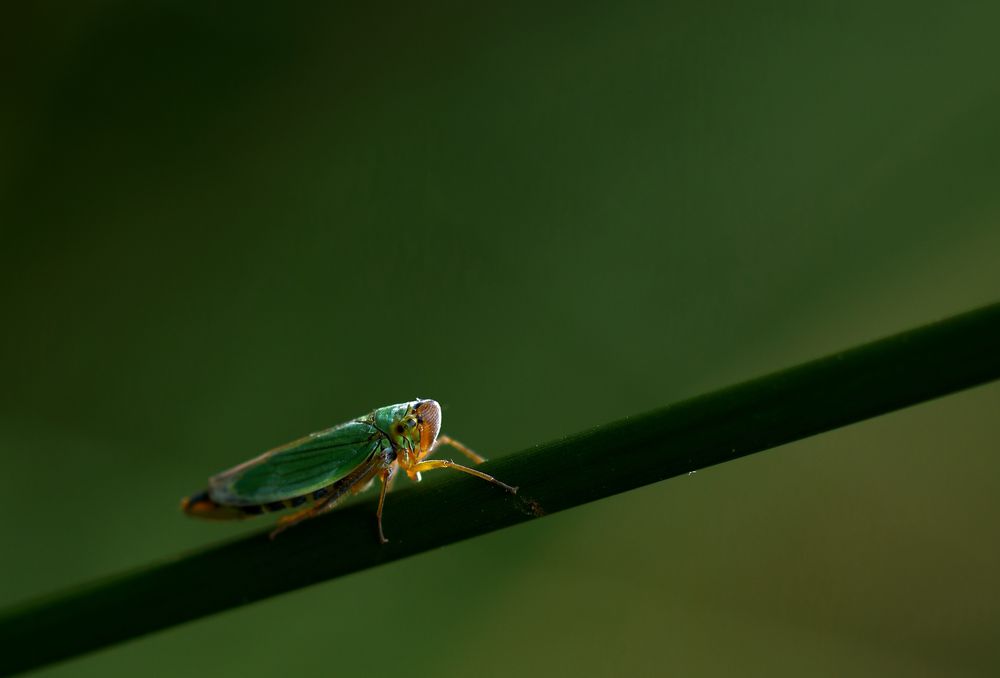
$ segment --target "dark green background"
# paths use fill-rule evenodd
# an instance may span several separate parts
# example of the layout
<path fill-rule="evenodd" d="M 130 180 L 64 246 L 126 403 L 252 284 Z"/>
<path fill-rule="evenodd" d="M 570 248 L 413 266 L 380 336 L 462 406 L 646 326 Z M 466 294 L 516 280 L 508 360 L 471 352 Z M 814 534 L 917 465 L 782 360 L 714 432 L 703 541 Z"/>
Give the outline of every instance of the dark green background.
<path fill-rule="evenodd" d="M 446 431 L 493 457 L 1000 298 L 1000 45 L 996 4 L 821 3 L 508 3 L 493 7 L 462 3 L 131 3 L 52 4 L 3 20 L 0 125 L 0 348 L 0 506 L 5 510 L 0 605 L 18 601 L 260 527 L 195 522 L 177 513 L 177 501 L 214 472 L 286 440 L 385 404 L 422 396 L 442 401 Z M 50 676 L 500 675 L 996 675 L 1000 668 L 997 417 L 1000 387 L 987 387 L 152 636 L 41 673 Z"/>

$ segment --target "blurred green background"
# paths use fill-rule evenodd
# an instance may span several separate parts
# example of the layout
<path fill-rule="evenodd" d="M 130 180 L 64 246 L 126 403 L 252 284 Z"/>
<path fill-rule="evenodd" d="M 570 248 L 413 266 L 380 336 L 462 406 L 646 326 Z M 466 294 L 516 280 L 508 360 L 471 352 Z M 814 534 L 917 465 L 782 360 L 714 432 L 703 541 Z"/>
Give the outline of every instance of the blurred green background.
<path fill-rule="evenodd" d="M 219 3 L 106 1 L 9 11 L 0 36 L 4 103 L 0 109 L 0 292 L 4 321 L 0 339 L 0 505 L 5 513 L 0 604 L 6 605 L 262 527 L 192 522 L 176 504 L 214 472 L 274 445 L 389 403 L 423 395 L 443 402 L 446 431 L 493 457 L 1000 299 L 1000 46 L 996 3 L 616 3 Z M 44 676 L 499 675 L 997 675 L 1000 669 L 998 386 L 992 385 L 445 549 L 190 624 L 43 671 Z M 599 419 L 578 404 L 583 397 L 603 403 Z"/>

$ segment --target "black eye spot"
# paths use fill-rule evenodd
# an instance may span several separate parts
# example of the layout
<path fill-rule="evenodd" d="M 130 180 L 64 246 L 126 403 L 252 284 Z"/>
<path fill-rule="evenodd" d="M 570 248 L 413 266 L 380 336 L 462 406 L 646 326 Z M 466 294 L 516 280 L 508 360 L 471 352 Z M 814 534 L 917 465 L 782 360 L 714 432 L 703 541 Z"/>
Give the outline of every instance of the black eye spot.
<path fill-rule="evenodd" d="M 395 428 L 395 429 L 398 434 L 402 434 L 405 430 L 402 424 L 397 424 Z"/>

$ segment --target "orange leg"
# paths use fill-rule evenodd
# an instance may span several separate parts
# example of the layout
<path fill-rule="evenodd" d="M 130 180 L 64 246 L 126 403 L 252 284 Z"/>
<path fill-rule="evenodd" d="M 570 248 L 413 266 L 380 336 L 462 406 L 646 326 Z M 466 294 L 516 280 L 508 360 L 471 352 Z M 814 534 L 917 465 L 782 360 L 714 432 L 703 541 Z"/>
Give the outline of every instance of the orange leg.
<path fill-rule="evenodd" d="M 487 481 L 511 493 L 516 494 L 518 489 L 517 487 L 510 486 L 487 474 L 468 467 L 457 464 L 449 460 L 426 460 L 418 463 L 410 467 L 407 471 L 415 474 L 424 471 L 440 468 L 449 468 L 469 474 Z"/>
<path fill-rule="evenodd" d="M 277 535 L 292 526 L 302 521 L 322 514 L 331 509 L 338 502 L 327 500 L 318 502 L 314 505 L 301 510 L 295 513 L 280 517 L 277 523 L 277 527 L 269 534 L 269 539 L 274 540 Z"/>
<path fill-rule="evenodd" d="M 352 486 L 351 491 L 352 494 L 358 494 L 365 491 L 369 489 L 374 481 L 374 476 L 366 480 L 363 480 Z"/>
<path fill-rule="evenodd" d="M 466 456 L 476 464 L 479 464 L 485 461 L 485 458 L 475 452 L 460 442 L 446 435 L 439 435 L 435 444 L 427 456 L 429 456 L 437 451 L 440 446 L 450 446 L 457 450 Z"/>
<path fill-rule="evenodd" d="M 270 533 L 269 537 L 272 541 L 279 533 L 300 522 L 323 514 L 335 508 L 348 494 L 343 493 L 335 497 L 331 495 L 318 501 L 312 506 L 301 510 L 295 513 L 279 518 L 276 528 Z M 352 494 L 356 494 L 367 489 L 371 484 L 374 474 L 369 474 L 357 481 L 350 489 Z"/>

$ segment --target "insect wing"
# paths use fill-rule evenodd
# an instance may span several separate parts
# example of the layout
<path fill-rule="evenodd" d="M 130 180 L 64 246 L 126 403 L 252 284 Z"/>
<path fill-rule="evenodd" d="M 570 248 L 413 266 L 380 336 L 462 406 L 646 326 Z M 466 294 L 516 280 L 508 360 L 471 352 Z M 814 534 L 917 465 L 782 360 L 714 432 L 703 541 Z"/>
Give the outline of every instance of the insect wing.
<path fill-rule="evenodd" d="M 336 482 L 367 461 L 380 449 L 384 436 L 372 425 L 362 421 L 352 421 L 302 438 L 275 449 L 211 478 L 209 484 L 211 498 L 220 504 L 240 506 L 279 501 L 312 492 Z"/>

